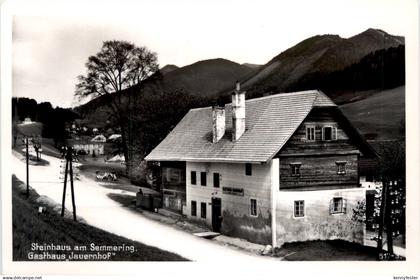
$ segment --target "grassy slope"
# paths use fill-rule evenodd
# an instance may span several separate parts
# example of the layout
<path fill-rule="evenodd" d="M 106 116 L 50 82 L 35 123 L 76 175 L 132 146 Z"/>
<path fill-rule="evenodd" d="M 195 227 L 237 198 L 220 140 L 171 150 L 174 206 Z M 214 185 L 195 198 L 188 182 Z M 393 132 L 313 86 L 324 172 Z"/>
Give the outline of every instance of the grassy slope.
<path fill-rule="evenodd" d="M 125 252 L 119 252 L 110 260 L 121 261 L 185 261 L 185 259 L 175 254 L 118 236 L 91 226 L 63 218 L 50 209 L 45 213 L 38 215 L 37 210 L 38 204 L 34 201 L 39 195 L 32 189 L 29 199 L 15 187 L 22 183 L 13 176 L 13 200 L 12 204 L 13 208 L 12 212 L 13 216 L 13 260 L 18 261 L 27 261 L 27 255 L 30 251 L 31 243 L 48 244 L 54 243 L 56 245 L 83 245 L 87 246 L 91 243 L 98 245 L 133 245 L 136 249 L 135 253 Z M 49 253 L 54 253 L 54 251 L 49 251 Z"/>
<path fill-rule="evenodd" d="M 401 135 L 400 129 L 402 120 L 405 118 L 405 86 L 403 86 L 373 94 L 367 98 L 356 102 L 346 104 L 341 106 L 344 113 L 361 132 L 363 134 L 378 134 L 377 140 L 398 139 Z"/>

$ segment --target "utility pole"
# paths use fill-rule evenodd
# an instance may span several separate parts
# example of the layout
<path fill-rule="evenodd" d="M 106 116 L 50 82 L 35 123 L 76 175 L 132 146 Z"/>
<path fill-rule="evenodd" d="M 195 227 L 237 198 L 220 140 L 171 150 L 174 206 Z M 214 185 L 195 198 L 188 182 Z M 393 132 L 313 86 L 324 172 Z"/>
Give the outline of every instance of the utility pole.
<path fill-rule="evenodd" d="M 74 193 L 73 176 L 72 158 L 72 152 L 73 152 L 71 148 L 70 149 L 70 163 L 69 161 L 70 169 L 70 177 L 71 193 L 72 197 L 73 215 L 74 221 L 76 221 L 76 213 L 75 198 Z"/>
<path fill-rule="evenodd" d="M 65 168 L 64 185 L 63 189 L 62 206 L 61 216 L 64 216 L 65 208 L 65 198 L 66 194 L 67 178 L 69 174 L 70 179 L 70 183 L 72 199 L 73 213 L 73 217 L 74 221 L 77 221 L 76 216 L 76 212 L 75 197 L 74 193 L 73 174 L 72 162 L 73 160 L 73 149 L 70 147 L 66 147 L 66 152 L 65 156 L 66 162 Z"/>
<path fill-rule="evenodd" d="M 63 189 L 62 206 L 61 216 L 64 217 L 65 205 L 66 185 L 67 187 L 67 176 L 68 172 L 67 174 L 68 166 L 68 162 L 66 159 L 65 167 L 64 184 Z M 67 153 L 65 156 L 67 157 Z"/>
<path fill-rule="evenodd" d="M 383 233 L 385 221 L 385 212 L 387 205 L 388 183 L 387 181 L 383 181 L 382 194 L 381 201 L 379 219 L 380 217 L 379 223 L 378 236 L 377 247 L 378 259 L 381 259 L 380 255 L 381 256 L 383 244 Z"/>
<path fill-rule="evenodd" d="M 29 138 L 27 137 L 25 138 L 26 146 L 26 187 L 27 185 L 26 192 L 28 198 L 29 196 L 29 149 Z"/>

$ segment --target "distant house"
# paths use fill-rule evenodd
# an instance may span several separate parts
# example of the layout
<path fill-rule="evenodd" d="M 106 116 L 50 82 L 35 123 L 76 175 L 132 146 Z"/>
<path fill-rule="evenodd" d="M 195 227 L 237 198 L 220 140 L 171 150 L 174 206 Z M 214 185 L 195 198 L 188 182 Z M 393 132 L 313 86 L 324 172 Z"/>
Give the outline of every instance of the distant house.
<path fill-rule="evenodd" d="M 167 205 L 171 208 L 180 209 L 189 218 L 209 227 L 214 231 L 243 238 L 253 242 L 278 246 L 286 242 L 313 240 L 340 239 L 363 243 L 365 225 L 352 221 L 352 210 L 366 195 L 366 189 L 360 187 L 358 169 L 359 157 L 375 157 L 374 152 L 333 102 L 322 92 L 315 90 L 278 94 L 245 101 L 245 94 L 237 83 L 237 88 L 232 94 L 232 103 L 220 106 L 191 109 L 165 139 L 147 156 L 146 161 L 158 161 L 162 169 L 162 189 L 164 200 L 170 196 L 172 202 L 180 201 L 178 205 Z"/>
<path fill-rule="evenodd" d="M 43 129 L 43 124 L 39 122 L 34 122 L 29 118 L 25 118 L 23 122 L 17 124 L 17 132 L 19 136 L 32 137 L 41 137 Z"/>
<path fill-rule="evenodd" d="M 69 143 L 77 153 L 81 153 L 89 155 L 94 155 L 96 156 L 105 154 L 105 143 L 96 141 L 92 141 L 96 138 L 89 139 L 91 137 L 83 136 L 75 140 L 68 140 Z"/>
<path fill-rule="evenodd" d="M 109 142 L 114 142 L 120 140 L 121 140 L 122 135 L 120 134 L 113 134 L 109 136 L 107 140 Z"/>
<path fill-rule="evenodd" d="M 105 143 L 107 140 L 107 139 L 104 135 L 100 134 L 98 135 L 96 135 L 93 139 L 92 137 L 91 142 Z"/>

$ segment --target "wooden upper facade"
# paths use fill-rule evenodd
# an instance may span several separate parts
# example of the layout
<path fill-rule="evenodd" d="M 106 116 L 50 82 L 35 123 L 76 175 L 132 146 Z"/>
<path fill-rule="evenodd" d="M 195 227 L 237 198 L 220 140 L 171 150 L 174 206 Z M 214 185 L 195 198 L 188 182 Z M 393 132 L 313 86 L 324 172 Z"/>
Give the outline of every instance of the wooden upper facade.
<path fill-rule="evenodd" d="M 353 139 L 349 137 L 349 128 L 346 123 L 341 122 L 341 117 L 336 109 L 328 108 L 314 108 L 278 154 L 280 158 L 280 190 L 295 189 L 305 190 L 309 189 L 344 188 L 358 187 L 359 183 L 358 174 L 358 161 L 359 157 L 362 153 L 358 147 L 358 143 Z"/>

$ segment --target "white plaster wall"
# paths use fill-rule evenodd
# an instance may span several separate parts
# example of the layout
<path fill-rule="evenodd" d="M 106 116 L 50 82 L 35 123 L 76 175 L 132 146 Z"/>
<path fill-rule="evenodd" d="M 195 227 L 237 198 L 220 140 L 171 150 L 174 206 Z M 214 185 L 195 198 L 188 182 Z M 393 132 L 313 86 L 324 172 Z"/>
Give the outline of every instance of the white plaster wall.
<path fill-rule="evenodd" d="M 315 191 L 280 191 L 277 195 L 277 209 L 276 213 L 277 229 L 277 245 L 280 246 L 286 242 L 313 240 L 325 240 L 340 239 L 363 244 L 364 230 L 364 224 L 353 222 L 352 219 L 353 208 L 356 207 L 358 201 L 365 199 L 366 188 L 354 188 L 352 189 L 323 190 Z M 346 213 L 334 214 L 330 214 L 330 201 L 335 197 L 341 197 L 347 200 L 347 209 Z M 294 200 L 304 200 L 305 208 L 305 217 L 294 217 Z"/>
<path fill-rule="evenodd" d="M 211 227 L 211 197 L 219 197 L 222 201 L 222 211 L 228 211 L 236 216 L 240 217 L 244 215 L 250 218 L 250 198 L 257 199 L 257 215 L 267 218 L 270 216 L 270 187 L 271 181 L 270 164 L 252 164 L 252 176 L 245 175 L 245 163 L 213 163 L 187 162 L 186 167 L 187 208 L 187 214 L 188 218 L 195 219 L 204 222 Z M 239 196 L 222 193 L 222 187 L 244 188 L 244 196 Z M 207 217 L 205 220 L 201 218 L 200 205 L 201 201 L 207 203 Z M 213 188 L 213 173 L 216 172 L 220 174 L 220 188 Z M 191 200 L 197 201 L 197 217 L 191 217 Z M 200 172 L 207 172 L 207 186 L 201 186 Z M 191 185 L 191 171 L 196 171 L 197 177 L 197 185 Z M 258 217 L 252 217 L 252 219 L 258 219 Z"/>

